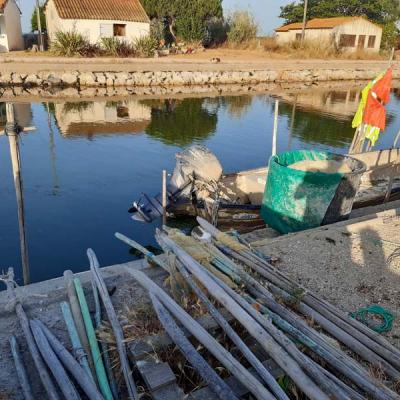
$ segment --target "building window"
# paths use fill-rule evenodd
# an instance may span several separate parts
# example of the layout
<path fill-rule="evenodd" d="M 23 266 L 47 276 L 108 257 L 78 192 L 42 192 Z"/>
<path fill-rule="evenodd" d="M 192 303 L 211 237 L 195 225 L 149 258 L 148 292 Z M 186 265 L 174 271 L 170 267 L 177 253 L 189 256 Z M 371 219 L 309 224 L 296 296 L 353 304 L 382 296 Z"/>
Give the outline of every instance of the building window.
<path fill-rule="evenodd" d="M 359 35 L 358 42 L 358 47 L 359 49 L 363 49 L 365 47 L 366 35 Z"/>
<path fill-rule="evenodd" d="M 356 35 L 342 34 L 341 33 L 339 44 L 340 47 L 355 47 L 356 39 Z"/>
<path fill-rule="evenodd" d="M 112 37 L 113 35 L 113 25 L 111 24 L 100 24 L 100 37 L 103 38 Z"/>
<path fill-rule="evenodd" d="M 114 24 L 113 26 L 113 30 L 114 36 L 121 37 L 126 36 L 126 24 Z"/>
<path fill-rule="evenodd" d="M 296 41 L 301 41 L 302 35 L 301 33 L 296 33 L 296 39 L 295 37 Z"/>
<path fill-rule="evenodd" d="M 368 41 L 368 48 L 374 48 L 375 46 L 376 36 L 369 36 Z"/>

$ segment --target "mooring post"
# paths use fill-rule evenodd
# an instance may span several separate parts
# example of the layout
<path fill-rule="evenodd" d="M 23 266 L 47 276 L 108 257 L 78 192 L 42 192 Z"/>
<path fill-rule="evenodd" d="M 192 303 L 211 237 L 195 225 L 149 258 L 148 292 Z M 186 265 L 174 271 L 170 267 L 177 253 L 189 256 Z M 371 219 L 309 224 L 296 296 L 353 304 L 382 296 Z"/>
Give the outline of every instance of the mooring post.
<path fill-rule="evenodd" d="M 23 189 L 21 170 L 20 155 L 18 141 L 18 136 L 21 131 L 15 120 L 14 107 L 13 103 L 6 103 L 6 113 L 7 121 L 5 131 L 9 141 L 11 159 L 14 181 L 17 203 L 19 230 L 20 239 L 21 257 L 23 272 L 23 276 L 24 284 L 26 285 L 30 283 L 30 274 L 26 234 L 24 212 Z"/>
<path fill-rule="evenodd" d="M 278 126 L 279 106 L 279 100 L 275 100 L 275 104 L 274 121 L 273 131 L 272 144 L 272 156 L 275 156 L 277 151 L 277 136 Z"/>
<path fill-rule="evenodd" d="M 162 198 L 163 218 L 163 225 L 167 224 L 166 223 L 166 217 L 167 217 L 166 213 L 167 205 L 167 171 L 165 170 L 163 170 L 162 175 Z"/>

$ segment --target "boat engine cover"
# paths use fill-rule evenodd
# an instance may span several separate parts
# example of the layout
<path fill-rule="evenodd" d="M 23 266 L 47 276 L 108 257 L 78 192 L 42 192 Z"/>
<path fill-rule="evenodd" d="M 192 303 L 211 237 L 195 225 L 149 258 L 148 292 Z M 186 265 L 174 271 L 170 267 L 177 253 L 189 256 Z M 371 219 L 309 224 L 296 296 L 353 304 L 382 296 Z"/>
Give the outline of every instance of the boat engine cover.
<path fill-rule="evenodd" d="M 201 145 L 194 145 L 181 152 L 176 154 L 176 164 L 170 183 L 170 187 L 173 192 L 184 187 L 191 179 L 191 177 L 208 182 L 213 181 L 217 181 L 221 178 L 223 170 L 219 161 L 215 155 L 207 148 Z"/>

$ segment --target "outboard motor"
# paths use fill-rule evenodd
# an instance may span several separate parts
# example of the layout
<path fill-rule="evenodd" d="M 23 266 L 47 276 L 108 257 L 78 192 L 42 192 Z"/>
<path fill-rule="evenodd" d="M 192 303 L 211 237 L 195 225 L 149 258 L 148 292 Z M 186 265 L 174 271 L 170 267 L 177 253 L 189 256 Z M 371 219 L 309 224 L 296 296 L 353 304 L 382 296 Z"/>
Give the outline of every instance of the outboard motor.
<path fill-rule="evenodd" d="M 194 145 L 181 152 L 176 154 L 176 165 L 172 176 L 167 188 L 167 207 L 174 203 L 185 202 L 191 202 L 192 190 L 192 184 L 195 180 L 199 180 L 207 182 L 212 181 L 218 181 L 222 175 L 222 167 L 216 156 L 208 149 L 204 146 L 200 145 Z M 143 193 L 141 198 L 137 201 L 133 202 L 132 206 L 129 210 L 134 220 L 145 222 L 151 222 L 163 215 L 161 194 L 151 197 Z"/>

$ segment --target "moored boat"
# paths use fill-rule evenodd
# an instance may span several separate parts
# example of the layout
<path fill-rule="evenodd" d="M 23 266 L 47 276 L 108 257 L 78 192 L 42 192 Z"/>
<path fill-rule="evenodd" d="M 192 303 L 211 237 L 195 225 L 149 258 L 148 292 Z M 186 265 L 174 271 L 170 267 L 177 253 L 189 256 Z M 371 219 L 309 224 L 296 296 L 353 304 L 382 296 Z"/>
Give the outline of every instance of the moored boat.
<path fill-rule="evenodd" d="M 243 232 L 265 227 L 265 223 L 261 217 L 260 212 L 269 167 L 263 167 L 234 173 L 222 174 L 216 179 L 220 168 L 214 158 L 210 164 L 211 153 L 200 146 L 195 146 L 195 150 L 191 149 L 186 150 L 177 157 L 179 162 L 185 161 L 186 170 L 182 171 L 182 165 L 177 164 L 168 192 L 168 204 L 167 211 L 169 217 L 201 216 L 216 225 L 221 229 L 234 229 Z M 400 149 L 396 148 L 350 155 L 366 164 L 367 168 L 361 179 L 361 184 L 353 204 L 353 209 L 378 204 L 382 202 L 400 199 Z M 159 198 L 155 197 L 144 204 L 134 203 L 134 219 L 146 220 L 162 212 L 159 206 Z M 197 161 L 195 168 L 187 159 L 188 153 L 193 154 L 203 153 L 207 155 L 207 162 L 202 163 L 215 172 L 211 179 L 201 170 L 202 164 Z M 179 175 L 179 185 L 175 184 Z M 158 205 L 156 213 L 154 204 Z"/>

